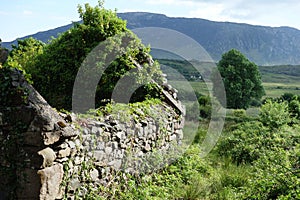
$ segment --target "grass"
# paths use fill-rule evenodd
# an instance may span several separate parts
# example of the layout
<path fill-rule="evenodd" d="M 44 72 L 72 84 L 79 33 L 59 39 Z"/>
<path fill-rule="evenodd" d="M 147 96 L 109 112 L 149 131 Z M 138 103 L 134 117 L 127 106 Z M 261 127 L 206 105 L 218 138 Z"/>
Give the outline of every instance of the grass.
<path fill-rule="evenodd" d="M 295 81 L 291 83 L 286 83 L 280 82 L 282 83 L 276 82 L 263 82 L 263 85 L 265 89 L 266 94 L 265 97 L 278 97 L 285 93 L 291 93 L 295 94 L 300 95 L 300 82 Z"/>
<path fill-rule="evenodd" d="M 264 78 L 262 83 L 266 93 L 267 94 L 263 97 L 280 97 L 282 94 L 287 93 L 291 93 L 295 94 L 300 95 L 300 77 L 295 78 L 291 78 L 287 75 L 286 74 L 285 79 L 275 79 L 271 81 L 275 81 L 277 82 L 272 82 L 264 81 Z M 194 93 L 195 94 L 200 93 L 204 95 L 208 95 L 210 90 L 208 89 L 212 87 L 212 83 L 199 82 L 195 82 L 183 83 L 185 81 L 172 81 L 170 84 L 180 92 L 187 91 L 190 93 Z M 280 76 L 284 78 L 284 75 Z"/>
<path fill-rule="evenodd" d="M 266 93 L 265 97 L 278 97 L 285 93 L 291 93 L 300 95 L 300 66 L 260 66 L 259 69 L 261 73 L 263 85 L 265 89 Z M 189 81 L 189 82 L 177 79 L 168 81 L 170 84 L 180 92 L 178 93 L 183 93 L 183 99 L 185 99 L 189 96 L 196 94 L 208 95 L 210 90 L 212 87 L 212 83 L 208 82 L 207 83 L 199 81 Z M 179 66 L 176 67 L 182 67 L 186 70 L 188 70 L 185 63 L 177 63 Z M 171 63 L 172 67 L 177 61 L 172 61 L 175 63 Z"/>
<path fill-rule="evenodd" d="M 201 121 L 199 124 L 187 121 L 184 128 L 185 140 L 191 141 L 194 131 L 198 129 L 194 142 L 187 148 L 185 153 L 175 162 L 171 164 L 157 173 L 153 173 L 140 177 L 126 177 L 123 184 L 117 184 L 112 186 L 107 192 L 111 199 L 202 199 L 218 200 L 245 199 L 244 194 L 251 185 L 250 191 L 255 192 L 259 190 L 254 184 L 256 172 L 251 164 L 237 164 L 232 161 L 232 157 L 220 156 L 218 153 L 218 148 L 213 149 L 211 153 L 205 158 L 200 158 L 202 140 L 207 133 L 207 121 Z M 289 74 L 282 74 L 279 67 L 276 72 L 264 71 L 262 74 L 263 85 L 266 92 L 266 97 L 278 97 L 285 93 L 289 93 L 300 94 L 300 83 L 299 76 L 293 76 Z M 177 89 L 186 100 L 185 105 L 190 106 L 194 101 L 188 98 L 200 93 L 208 96 L 212 84 L 196 81 L 191 82 L 174 80 L 169 82 L 173 87 Z M 219 144 L 225 137 L 234 137 L 231 135 L 232 125 L 236 128 L 238 124 L 244 121 L 257 120 L 258 108 L 251 108 L 241 113 L 236 110 L 228 109 L 224 133 L 220 139 Z"/>

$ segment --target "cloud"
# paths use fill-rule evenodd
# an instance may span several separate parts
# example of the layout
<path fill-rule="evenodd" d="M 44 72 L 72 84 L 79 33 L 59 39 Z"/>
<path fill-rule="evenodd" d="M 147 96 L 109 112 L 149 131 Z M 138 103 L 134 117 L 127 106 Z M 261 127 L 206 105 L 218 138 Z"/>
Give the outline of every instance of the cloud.
<path fill-rule="evenodd" d="M 197 1 L 189 0 L 145 0 L 146 4 L 155 5 L 164 5 L 181 6 L 194 6 L 199 3 Z"/>
<path fill-rule="evenodd" d="M 28 16 L 33 14 L 33 12 L 28 10 L 24 10 L 23 12 L 23 16 L 24 15 Z"/>
<path fill-rule="evenodd" d="M 288 0 L 284 1 L 274 0 L 251 0 L 253 1 L 245 0 L 156 0 L 148 0 L 148 3 L 159 5 L 182 6 L 180 9 L 187 8 L 188 12 L 185 17 L 191 17 L 202 18 L 217 21 L 227 21 L 245 23 L 264 25 L 275 26 L 286 26 L 300 27 L 300 23 L 296 20 L 299 19 L 300 1 L 296 0 Z"/>
<path fill-rule="evenodd" d="M 120 12 L 123 12 L 126 13 L 126 12 L 139 12 L 139 10 L 138 9 L 122 9 L 122 10 L 120 10 Z M 118 10 L 119 11 L 119 10 Z"/>
<path fill-rule="evenodd" d="M 199 7 L 190 11 L 188 15 L 189 17 L 206 18 L 212 20 L 224 20 L 225 18 L 225 16 L 222 16 L 223 11 L 224 13 L 225 6 L 222 4 L 216 4 L 206 3 L 202 3 Z"/>

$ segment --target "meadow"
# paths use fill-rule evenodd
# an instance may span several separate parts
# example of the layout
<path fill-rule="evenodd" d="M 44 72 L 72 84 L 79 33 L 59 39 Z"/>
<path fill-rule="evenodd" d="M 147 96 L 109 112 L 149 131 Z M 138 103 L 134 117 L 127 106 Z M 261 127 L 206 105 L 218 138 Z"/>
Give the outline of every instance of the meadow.
<path fill-rule="evenodd" d="M 285 93 L 290 93 L 300 95 L 300 66 L 289 66 L 283 65 L 285 66 L 260 66 L 259 69 L 261 74 L 262 80 L 262 84 L 265 90 L 266 95 L 262 98 L 270 97 L 275 98 L 280 96 Z M 190 80 L 188 78 L 185 80 L 179 80 L 174 79 L 170 81 L 173 87 L 174 87 L 178 90 L 183 92 L 187 91 L 191 91 L 190 86 L 196 94 L 200 93 L 204 95 L 208 95 L 210 90 L 212 87 L 212 82 L 204 82 L 200 80 Z M 183 73 L 189 75 L 195 72 L 188 73 L 189 67 L 183 67 Z M 187 84 L 186 80 L 189 80 Z"/>

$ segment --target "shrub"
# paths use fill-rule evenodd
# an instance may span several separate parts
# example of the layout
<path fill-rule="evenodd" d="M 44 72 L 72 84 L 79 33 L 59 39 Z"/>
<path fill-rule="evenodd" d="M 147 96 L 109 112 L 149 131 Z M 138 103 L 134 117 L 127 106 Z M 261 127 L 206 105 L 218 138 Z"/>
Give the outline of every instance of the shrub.
<path fill-rule="evenodd" d="M 287 102 L 283 102 L 279 103 L 280 102 L 274 102 L 270 100 L 267 100 L 266 102 L 261 108 L 259 116 L 260 116 L 260 120 L 263 124 L 271 129 L 275 129 L 287 124 L 291 121 L 290 114 L 288 110 L 288 106 Z"/>
<path fill-rule="evenodd" d="M 289 112 L 291 113 L 291 116 L 297 119 L 300 119 L 300 102 L 297 96 L 294 96 L 293 101 L 292 99 L 288 105 Z"/>
<path fill-rule="evenodd" d="M 246 163 L 250 163 L 257 159 L 262 151 L 262 149 L 265 145 L 263 139 L 267 132 L 261 123 L 257 122 L 248 122 L 244 123 L 241 123 L 236 129 L 229 133 L 226 133 L 229 135 L 224 136 L 217 146 L 217 151 L 219 155 L 228 157 L 232 158 L 233 161 L 238 164 Z"/>
<path fill-rule="evenodd" d="M 136 94 L 134 101 L 144 100 L 147 94 L 152 97 L 159 94 L 155 85 L 150 83 L 150 80 L 158 78 L 161 73 L 158 62 L 153 62 L 149 53 L 150 49 L 145 47 L 141 42 L 131 31 L 126 28 L 126 22 L 117 16 L 116 11 L 106 10 L 100 0 L 98 7 L 91 7 L 88 3 L 83 7 L 79 6 L 78 11 L 83 22 L 82 24 L 76 23 L 73 28 L 61 34 L 58 38 L 54 39 L 44 48 L 44 52 L 38 56 L 34 68 L 37 71 L 30 72 L 36 88 L 48 102 L 51 105 L 59 109 L 63 109 L 70 110 L 72 105 L 72 97 L 74 82 L 80 67 L 84 65 L 88 67 L 86 71 L 80 74 L 86 75 L 84 79 L 80 84 L 86 94 L 81 95 L 83 104 L 91 93 L 96 93 L 96 106 L 100 105 L 103 99 L 111 99 L 112 93 L 119 80 L 125 76 L 129 70 L 134 78 L 131 84 L 122 85 L 120 91 L 131 94 L 133 90 L 141 83 L 143 85 Z M 99 81 L 98 85 L 92 87 L 89 81 L 94 79 Z M 94 48 L 103 43 L 104 48 Z M 97 75 L 103 72 L 100 80 L 98 80 Z M 105 64 L 109 64 L 109 67 L 105 70 Z M 87 55 L 92 57 L 87 60 Z M 142 69 L 135 63 L 139 63 Z M 114 35 L 119 37 L 113 39 Z M 112 62 L 110 59 L 116 57 Z"/>
<path fill-rule="evenodd" d="M 245 118 L 246 116 L 246 111 L 243 109 L 237 109 L 233 110 L 233 116 L 239 118 Z"/>
<path fill-rule="evenodd" d="M 261 199 L 265 200 L 272 199 L 299 199 L 300 195 L 300 190 L 299 159 L 299 148 L 295 149 L 297 150 L 287 151 L 283 149 L 279 149 L 276 151 L 268 151 L 265 155 L 260 157 L 254 164 L 254 168 L 253 177 L 248 187 L 244 187 L 244 189 L 241 199 Z M 297 157 L 298 155 L 298 159 L 294 159 Z"/>
<path fill-rule="evenodd" d="M 296 126 L 292 127 L 288 126 L 283 126 L 278 129 L 269 129 L 269 127 L 265 127 L 261 122 L 256 122 L 252 121 L 238 124 L 234 129 L 224 135 L 217 146 L 217 151 L 219 155 L 229 157 L 238 164 L 247 163 L 252 163 L 258 159 L 263 156 L 269 151 L 276 151 L 282 149 L 290 149 L 295 147 L 300 141 L 300 135 L 298 134 L 299 128 Z"/>
<path fill-rule="evenodd" d="M 198 98 L 199 105 L 200 117 L 206 119 L 206 118 L 210 118 L 212 113 L 212 103 L 209 95 L 205 96 L 203 95 Z"/>

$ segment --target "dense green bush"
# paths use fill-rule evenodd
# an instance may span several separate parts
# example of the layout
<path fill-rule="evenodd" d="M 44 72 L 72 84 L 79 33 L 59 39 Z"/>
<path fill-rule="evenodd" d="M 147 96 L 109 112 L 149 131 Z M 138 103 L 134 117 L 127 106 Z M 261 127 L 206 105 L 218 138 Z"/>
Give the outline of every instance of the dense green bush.
<path fill-rule="evenodd" d="M 255 162 L 253 167 L 254 169 L 253 176 L 250 183 L 249 183 L 248 187 L 245 187 L 241 197 L 243 199 L 259 199 L 263 200 L 276 199 L 300 199 L 300 189 L 299 158 L 299 145 L 296 148 L 289 151 L 283 149 L 279 149 L 276 151 L 269 151 L 263 156 Z"/>
<path fill-rule="evenodd" d="M 15 68 L 22 71 L 28 81 L 31 82 L 31 74 L 36 74 L 37 72 L 36 66 L 37 58 L 37 57 L 43 53 L 43 50 L 45 46 L 45 44 L 40 41 L 31 37 L 23 40 L 18 40 L 18 44 L 17 45 L 13 45 L 8 57 L 7 61 L 4 66 L 8 67 Z"/>
<path fill-rule="evenodd" d="M 289 102 L 288 107 L 289 111 L 291 115 L 291 117 L 295 118 L 296 119 L 300 119 L 300 98 L 297 97 L 299 96 L 293 96 L 293 99 Z"/>
<path fill-rule="evenodd" d="M 272 100 L 267 100 L 265 104 L 261 107 L 260 116 L 260 120 L 263 124 L 271 129 L 275 129 L 287 124 L 290 122 L 291 122 L 290 114 L 288 108 L 288 103 L 286 102 L 280 102 L 282 103 L 271 101 Z"/>
<path fill-rule="evenodd" d="M 287 101 L 287 102 L 291 102 L 295 95 L 291 93 L 283 93 L 285 94 L 281 95 L 281 98 L 280 96 L 278 100 Z"/>
<path fill-rule="evenodd" d="M 118 17 L 115 11 L 106 10 L 100 1 L 99 6 L 91 7 L 88 3 L 84 7 L 79 6 L 78 11 L 83 23 L 75 23 L 74 27 L 62 34 L 57 38 L 52 40 L 49 44 L 44 47 L 43 53 L 37 56 L 37 60 L 28 71 L 32 76 L 35 87 L 50 104 L 59 109 L 63 108 L 69 110 L 71 109 L 72 102 L 72 95 L 74 82 L 78 72 L 88 54 L 99 44 L 106 44 L 105 49 L 99 49 L 102 51 L 94 51 L 90 56 L 90 60 L 86 61 L 91 69 L 91 73 L 86 75 L 95 76 L 95 73 L 103 72 L 107 61 L 110 64 L 99 81 L 96 91 L 96 102 L 98 106 L 103 99 L 110 99 L 115 86 L 121 77 L 123 77 L 128 71 L 136 69 L 133 73 L 136 78 L 132 83 L 139 82 L 145 84 L 135 93 L 136 97 L 132 101 L 138 101 L 145 97 L 147 92 L 150 96 L 156 95 L 157 89 L 154 84 L 149 83 L 150 80 L 159 77 L 160 71 L 158 63 L 152 63 L 149 53 L 149 48 L 144 47 L 139 39 L 130 31 L 126 27 L 126 22 Z M 126 85 L 122 91 L 126 93 L 130 91 L 131 85 Z M 79 83 L 87 88 L 89 83 L 86 83 L 90 80 L 87 76 L 87 81 Z M 110 63 L 109 59 L 115 55 L 120 55 Z M 143 69 L 138 69 L 136 63 L 140 63 Z M 82 97 L 83 101 L 90 97 Z M 113 40 L 111 37 L 118 36 Z M 107 43 L 100 43 L 105 41 Z"/>
<path fill-rule="evenodd" d="M 268 99 L 262 107 L 259 121 L 254 121 L 238 123 L 228 129 L 216 148 L 216 152 L 220 155 L 231 160 L 240 166 L 249 165 L 252 169 L 247 171 L 249 177 L 247 183 L 238 188 L 234 186 L 238 190 L 235 199 L 257 199 L 261 200 L 276 199 L 300 199 L 300 189 L 299 185 L 300 181 L 300 152 L 299 146 L 300 140 L 300 129 L 298 123 L 290 123 L 291 119 L 289 112 L 288 100 L 274 100 Z M 292 97 L 289 102 L 293 102 Z"/>
<path fill-rule="evenodd" d="M 219 155 L 228 157 L 232 158 L 233 161 L 238 164 L 246 163 L 250 163 L 257 159 L 258 159 L 264 148 L 268 148 L 267 143 L 263 138 L 267 136 L 267 132 L 266 128 L 264 128 L 262 124 L 258 122 L 248 122 L 241 124 L 239 126 L 232 130 L 220 141 L 217 147 L 217 151 Z"/>
<path fill-rule="evenodd" d="M 218 151 L 219 155 L 230 157 L 238 164 L 245 163 L 251 163 L 259 158 L 264 155 L 267 150 L 276 151 L 282 149 L 289 149 L 294 147 L 299 141 L 300 136 L 295 133 L 293 127 L 289 126 L 289 122 L 291 121 L 290 114 L 288 110 L 288 106 L 286 102 L 279 103 L 268 100 L 261 108 L 260 116 L 259 117 L 259 121 L 252 121 L 248 122 L 240 123 L 232 128 L 229 133 L 227 133 L 218 145 Z"/>

